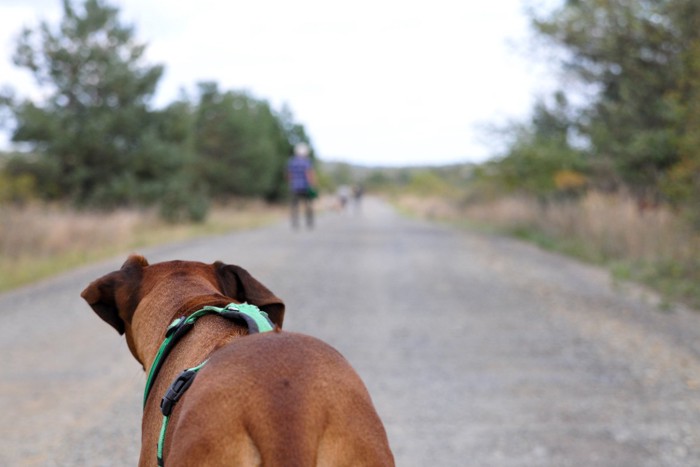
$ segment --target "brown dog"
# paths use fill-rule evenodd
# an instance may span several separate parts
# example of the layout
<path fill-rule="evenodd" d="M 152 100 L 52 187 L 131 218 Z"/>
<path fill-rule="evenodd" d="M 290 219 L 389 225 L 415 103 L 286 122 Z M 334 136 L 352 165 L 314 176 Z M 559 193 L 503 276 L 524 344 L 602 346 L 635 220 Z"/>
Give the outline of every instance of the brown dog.
<path fill-rule="evenodd" d="M 195 262 L 173 261 L 150 265 L 143 257 L 132 254 L 120 269 L 92 282 L 81 294 L 99 316 L 126 337 L 129 349 L 146 371 L 150 370 L 168 327 L 178 316 L 189 315 L 205 306 L 223 307 L 231 303 L 249 302 L 265 312 L 277 327 L 275 331 L 247 336 L 247 327 L 217 316 L 205 315 L 173 348 L 156 377 L 144 408 L 140 466 L 155 466 L 157 445 L 163 417 L 159 405 L 163 396 L 180 371 L 208 361 L 172 412 L 165 437 L 163 457 L 166 466 L 332 466 L 394 466 L 385 431 L 362 381 L 343 357 L 328 345 L 312 337 L 280 331 L 285 309 L 283 302 L 242 268 L 217 262 L 211 265 Z"/>

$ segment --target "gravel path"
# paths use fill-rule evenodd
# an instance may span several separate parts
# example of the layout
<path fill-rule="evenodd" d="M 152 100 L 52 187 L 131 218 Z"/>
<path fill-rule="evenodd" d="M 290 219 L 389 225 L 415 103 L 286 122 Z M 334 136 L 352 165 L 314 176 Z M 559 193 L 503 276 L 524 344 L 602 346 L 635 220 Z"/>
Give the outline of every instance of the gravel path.
<path fill-rule="evenodd" d="M 286 329 L 318 336 L 340 350 L 363 377 L 384 421 L 398 466 L 700 466 L 700 313 L 679 308 L 669 312 L 659 311 L 653 296 L 631 286 L 614 286 L 604 271 L 507 239 L 457 231 L 427 223 L 402 219 L 378 200 L 367 199 L 361 213 L 330 213 L 320 218 L 316 231 L 292 233 L 286 224 L 144 251 L 150 262 L 172 259 L 220 260 L 244 266 L 287 302 Z M 2 354 L 0 389 L 0 466 L 135 466 L 140 438 L 140 396 L 146 378 L 115 331 L 96 317 L 78 295 L 87 282 L 120 266 L 122 257 L 0 296 L 0 350 Z"/>

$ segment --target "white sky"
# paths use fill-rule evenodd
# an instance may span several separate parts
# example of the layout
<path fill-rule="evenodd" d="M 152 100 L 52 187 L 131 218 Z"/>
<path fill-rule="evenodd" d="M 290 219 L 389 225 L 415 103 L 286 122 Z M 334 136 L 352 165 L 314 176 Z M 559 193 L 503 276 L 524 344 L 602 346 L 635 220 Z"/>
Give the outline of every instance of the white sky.
<path fill-rule="evenodd" d="M 246 90 L 278 107 L 287 102 L 298 121 L 304 125 L 320 158 L 375 165 L 397 165 L 481 161 L 495 154 L 500 145 L 482 127 L 527 117 L 535 97 L 546 91 L 548 80 L 542 64 L 527 59 L 529 33 L 522 0 L 471 1 L 467 0 L 358 0 L 343 3 L 326 0 L 107 0 L 121 10 L 122 21 L 135 26 L 137 40 L 148 42 L 147 63 L 166 65 L 154 104 L 161 106 L 173 101 L 183 87 L 191 91 L 199 81 L 217 81 L 222 90 Z M 25 25 L 35 26 L 43 18 L 56 25 L 61 16 L 61 0 L 0 0 L 0 85 L 11 85 L 24 96 L 31 92 L 32 75 L 11 65 L 11 58 L 19 31 Z"/>

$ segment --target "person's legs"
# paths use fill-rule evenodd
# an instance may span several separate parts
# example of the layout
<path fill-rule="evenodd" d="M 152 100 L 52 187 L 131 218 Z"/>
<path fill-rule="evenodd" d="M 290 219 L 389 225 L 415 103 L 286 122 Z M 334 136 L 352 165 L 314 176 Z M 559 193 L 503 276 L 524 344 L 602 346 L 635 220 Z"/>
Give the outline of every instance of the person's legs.
<path fill-rule="evenodd" d="M 304 200 L 305 204 L 306 223 L 308 228 L 311 230 L 314 226 L 313 199 L 307 195 Z"/>
<path fill-rule="evenodd" d="M 300 195 L 294 191 L 291 196 L 291 224 L 293 229 L 297 229 L 299 226 L 299 211 Z"/>

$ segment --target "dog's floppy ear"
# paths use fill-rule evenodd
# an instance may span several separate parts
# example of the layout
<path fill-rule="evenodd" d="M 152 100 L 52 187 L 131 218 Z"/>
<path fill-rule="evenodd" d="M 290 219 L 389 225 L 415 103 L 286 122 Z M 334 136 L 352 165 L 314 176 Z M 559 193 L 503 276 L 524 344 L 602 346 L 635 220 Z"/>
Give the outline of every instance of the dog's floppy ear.
<path fill-rule="evenodd" d="M 275 295 L 261 283 L 250 275 L 246 270 L 238 266 L 224 264 L 223 262 L 217 261 L 214 265 L 221 289 L 224 295 L 234 298 L 240 302 L 247 302 L 256 306 L 267 313 L 272 322 L 281 328 L 283 323 L 285 308 L 283 301 Z"/>
<path fill-rule="evenodd" d="M 119 334 L 125 334 L 125 314 L 132 315 L 136 305 L 133 301 L 136 295 L 132 289 L 138 287 L 142 273 L 142 269 L 149 264 L 144 257 L 137 255 L 131 255 L 119 270 L 108 274 L 92 282 L 82 291 L 81 296 L 103 320 L 116 329 Z"/>

